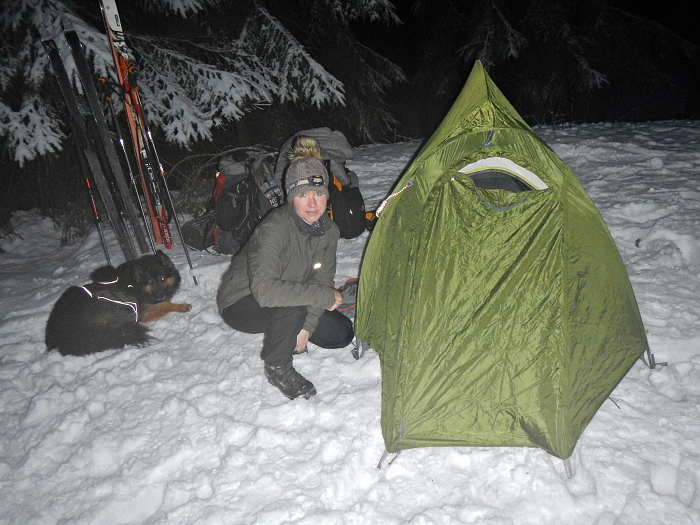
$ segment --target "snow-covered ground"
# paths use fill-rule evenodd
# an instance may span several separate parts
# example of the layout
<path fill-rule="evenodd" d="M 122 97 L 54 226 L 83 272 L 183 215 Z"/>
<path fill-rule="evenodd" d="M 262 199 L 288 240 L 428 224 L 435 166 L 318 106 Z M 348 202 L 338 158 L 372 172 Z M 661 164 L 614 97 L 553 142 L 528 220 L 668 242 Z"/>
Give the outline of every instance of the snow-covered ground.
<path fill-rule="evenodd" d="M 376 469 L 384 447 L 379 426 L 381 382 L 379 360 L 372 349 L 357 362 L 347 349 L 333 352 L 316 348 L 294 360 L 297 367 L 317 385 L 317 397 L 289 402 L 264 379 L 259 352 L 262 336 L 235 333 L 219 319 L 214 296 L 229 257 L 192 253 L 199 286 L 194 285 L 181 248 L 170 253 L 183 275 L 183 286 L 174 301 L 194 304 L 191 313 L 173 314 L 153 324 L 152 333 L 158 340 L 150 346 L 77 358 L 44 353 L 44 328 L 51 307 L 67 285 L 87 283 L 89 271 L 105 263 L 96 231 L 81 244 L 59 247 L 60 231 L 32 212 L 16 213 L 13 224 L 20 237 L 2 243 L 0 270 L 0 523 L 10 525 L 107 524 L 293 524 L 476 524 L 667 525 L 700 523 L 700 126 L 700 122 L 646 123 L 535 129 L 575 171 L 606 219 L 630 274 L 654 354 L 669 365 L 653 371 L 638 361 L 596 415 L 581 437 L 573 458 L 575 476 L 569 480 L 561 461 L 536 448 L 424 448 L 404 451 L 388 468 Z M 369 209 L 381 202 L 420 144 L 416 142 L 359 147 L 349 166 L 358 173 Z M 356 276 L 367 233 L 339 245 L 337 284 Z"/>

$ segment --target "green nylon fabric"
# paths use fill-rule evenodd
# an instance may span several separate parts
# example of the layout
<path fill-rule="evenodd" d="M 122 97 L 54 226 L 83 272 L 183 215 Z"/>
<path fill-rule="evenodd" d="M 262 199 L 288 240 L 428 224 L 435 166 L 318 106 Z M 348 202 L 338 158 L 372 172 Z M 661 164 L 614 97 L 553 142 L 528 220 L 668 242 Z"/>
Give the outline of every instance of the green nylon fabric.
<path fill-rule="evenodd" d="M 371 235 L 361 267 L 355 332 L 380 354 L 382 371 L 382 432 L 388 452 L 423 446 L 537 446 L 562 459 L 569 458 L 581 433 L 606 398 L 648 346 L 631 284 L 616 247 L 599 213 L 571 170 L 531 131 L 477 62 L 464 88 L 448 115 L 395 186 L 395 192 L 411 180 L 413 185 L 389 200 Z M 457 170 L 482 158 L 506 158 L 538 176 L 549 188 L 519 192 L 477 188 L 471 178 Z"/>

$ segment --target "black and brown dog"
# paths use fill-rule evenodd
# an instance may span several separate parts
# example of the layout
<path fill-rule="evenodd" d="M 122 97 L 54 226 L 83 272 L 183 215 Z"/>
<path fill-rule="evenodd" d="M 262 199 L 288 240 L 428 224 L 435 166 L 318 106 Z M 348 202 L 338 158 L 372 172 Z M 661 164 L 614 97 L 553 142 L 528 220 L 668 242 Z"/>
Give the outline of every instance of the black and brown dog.
<path fill-rule="evenodd" d="M 47 350 L 57 349 L 62 355 L 85 355 L 114 348 L 121 348 L 132 345 L 141 346 L 149 342 L 148 329 L 143 323 L 154 322 L 170 312 L 188 312 L 192 307 L 188 304 L 176 304 L 169 302 L 180 285 L 180 275 L 167 255 L 158 249 L 155 255 L 147 255 L 135 260 L 126 262 L 117 267 L 107 266 L 96 269 L 90 276 L 93 282 L 82 287 L 72 286 L 63 293 L 54 306 L 48 320 L 45 339 Z"/>

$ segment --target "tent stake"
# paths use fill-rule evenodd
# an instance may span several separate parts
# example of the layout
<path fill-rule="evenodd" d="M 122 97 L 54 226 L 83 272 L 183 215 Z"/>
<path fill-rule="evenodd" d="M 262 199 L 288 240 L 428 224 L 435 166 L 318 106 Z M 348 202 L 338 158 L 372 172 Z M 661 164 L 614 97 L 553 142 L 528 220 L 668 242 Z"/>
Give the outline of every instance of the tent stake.
<path fill-rule="evenodd" d="M 387 461 L 386 465 L 387 467 L 397 458 L 400 453 L 400 451 L 393 453 L 389 453 L 389 452 L 385 450 L 376 468 L 381 470 L 383 464 L 385 460 Z"/>
<path fill-rule="evenodd" d="M 648 347 L 646 351 L 647 356 L 646 360 L 643 353 L 641 357 L 643 362 L 652 370 L 657 370 L 657 365 L 660 367 L 666 366 L 669 364 L 666 362 L 656 362 L 654 354 L 653 355 Z"/>
<path fill-rule="evenodd" d="M 564 460 L 563 461 L 566 473 L 567 476 L 569 480 L 573 480 L 574 476 L 574 469 L 571 457 Z"/>
<path fill-rule="evenodd" d="M 352 356 L 357 360 L 363 357 L 363 356 L 369 347 L 368 343 L 356 337 L 354 343 L 354 347 L 351 351 Z"/>

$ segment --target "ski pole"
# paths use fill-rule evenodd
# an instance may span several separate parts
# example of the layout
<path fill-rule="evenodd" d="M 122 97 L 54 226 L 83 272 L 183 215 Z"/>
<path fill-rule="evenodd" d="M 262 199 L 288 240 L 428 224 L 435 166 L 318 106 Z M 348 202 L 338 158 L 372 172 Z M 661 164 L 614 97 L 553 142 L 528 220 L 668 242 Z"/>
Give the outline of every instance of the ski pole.
<path fill-rule="evenodd" d="M 104 231 L 101 218 L 97 207 L 94 194 L 90 180 L 87 177 L 85 180 L 92 209 L 101 242 L 106 259 L 107 264 L 111 266 L 111 262 L 108 250 Z"/>
<path fill-rule="evenodd" d="M 155 220 L 161 236 L 162 242 L 167 249 L 172 248 L 172 240 L 166 208 L 163 203 L 158 187 L 152 160 L 152 155 L 148 150 L 148 144 L 145 138 L 145 133 L 140 128 L 138 139 L 138 145 L 142 166 L 147 177 L 147 181 L 149 188 L 149 196 L 152 200 Z M 144 125 L 140 124 L 141 128 Z"/>
<path fill-rule="evenodd" d="M 124 70 L 124 77 L 123 84 L 125 105 L 128 107 L 127 118 L 129 125 L 136 156 L 139 162 L 139 167 L 142 178 L 145 199 L 147 203 L 157 244 L 162 244 L 168 249 L 172 248 L 172 241 L 166 209 L 162 201 L 158 187 L 153 164 L 154 153 L 149 151 L 149 143 L 147 139 L 147 123 L 142 109 L 137 87 L 134 68 L 127 64 Z"/>
<path fill-rule="evenodd" d="M 160 173 L 160 179 L 165 192 L 166 203 L 172 213 L 172 217 L 182 245 L 189 266 L 192 272 L 194 270 L 189 251 L 184 239 L 179 221 L 174 206 L 171 194 L 165 177 L 166 175 L 157 153 L 153 139 L 150 131 L 147 127 L 145 128 L 148 140 Z M 144 125 L 147 126 L 145 122 L 145 115 L 143 115 L 143 109 L 141 105 L 140 107 L 144 121 Z M 140 104 L 140 97 L 138 92 L 136 92 L 136 96 Z M 194 281 L 197 286 L 198 283 L 196 277 L 192 275 Z"/>

